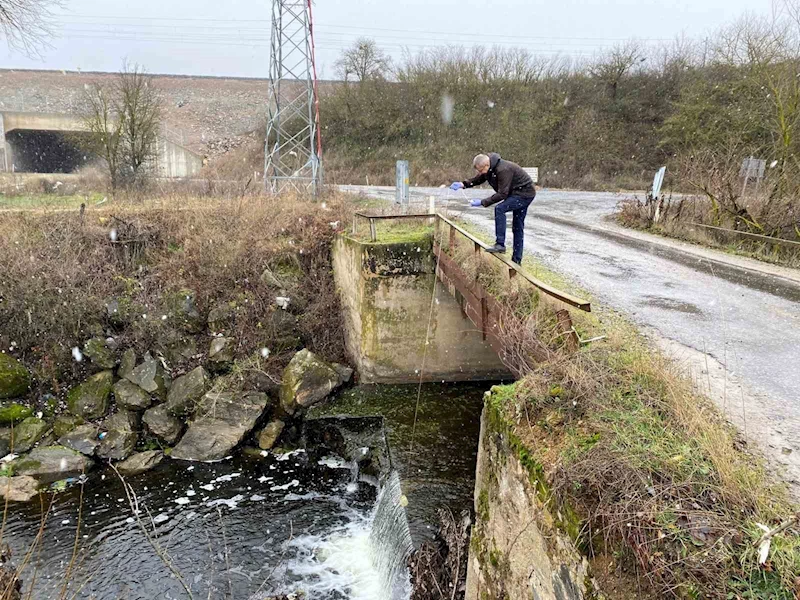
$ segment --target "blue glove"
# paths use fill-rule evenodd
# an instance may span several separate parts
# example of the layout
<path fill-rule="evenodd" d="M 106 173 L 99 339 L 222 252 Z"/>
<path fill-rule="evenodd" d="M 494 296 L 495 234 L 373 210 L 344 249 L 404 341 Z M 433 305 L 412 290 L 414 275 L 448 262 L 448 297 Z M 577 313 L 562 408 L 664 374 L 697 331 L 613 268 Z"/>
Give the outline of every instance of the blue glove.
<path fill-rule="evenodd" d="M 450 187 L 451 191 L 456 191 L 460 190 L 464 188 L 464 184 L 461 182 L 453 182 Z"/>
<path fill-rule="evenodd" d="M 471 207 L 478 207 L 482 206 L 482 201 L 477 199 L 471 201 L 470 204 Z"/>

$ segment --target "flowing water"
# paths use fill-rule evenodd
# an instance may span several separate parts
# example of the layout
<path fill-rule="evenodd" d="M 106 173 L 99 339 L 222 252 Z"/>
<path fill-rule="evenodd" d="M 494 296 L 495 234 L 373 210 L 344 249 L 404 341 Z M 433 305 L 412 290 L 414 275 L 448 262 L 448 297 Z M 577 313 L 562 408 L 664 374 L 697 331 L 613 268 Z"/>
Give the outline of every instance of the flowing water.
<path fill-rule="evenodd" d="M 45 600 L 58 598 L 151 600 L 188 597 L 184 584 L 196 598 L 261 598 L 303 589 L 311 600 L 400 600 L 409 594 L 405 559 L 412 542 L 428 536 L 435 530 L 437 508 L 448 506 L 455 513 L 471 505 L 481 397 L 487 385 L 425 385 L 414 444 L 410 446 L 417 386 L 377 386 L 350 390 L 326 409 L 339 412 L 385 415 L 396 472 L 380 489 L 356 481 L 350 465 L 334 457 L 314 462 L 302 451 L 281 455 L 243 455 L 215 464 L 165 461 L 152 471 L 129 479 L 142 510 L 135 516 L 118 478 L 109 470 L 94 472 L 87 483 L 34 503 L 10 506 L 1 541 L 10 545 L 16 565 L 24 564 L 24 590 L 33 589 L 32 598 Z M 42 524 L 42 543 L 27 557 Z M 67 593 L 61 596 L 68 571 Z M 168 562 L 184 583 L 171 572 Z"/>

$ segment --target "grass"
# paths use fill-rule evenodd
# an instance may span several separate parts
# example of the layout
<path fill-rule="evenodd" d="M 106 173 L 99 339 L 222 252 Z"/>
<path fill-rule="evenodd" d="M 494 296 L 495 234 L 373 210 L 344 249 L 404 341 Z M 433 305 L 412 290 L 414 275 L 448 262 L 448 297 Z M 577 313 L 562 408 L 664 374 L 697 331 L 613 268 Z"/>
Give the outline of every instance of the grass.
<path fill-rule="evenodd" d="M 526 294 L 505 273 L 486 260 L 474 265 L 456 250 L 454 254 L 468 272 L 478 277 L 509 310 L 504 314 L 506 338 L 513 349 L 511 366 L 521 376 L 516 384 L 494 389 L 490 405 L 518 443 L 515 450 L 535 481 L 545 471 L 548 502 L 573 507 L 581 518 L 580 543 L 596 556 L 613 553 L 658 597 L 693 598 L 793 598 L 800 573 L 800 539 L 795 527 L 775 537 L 766 565 L 759 566 L 754 545 L 763 532 L 758 524 L 773 527 L 796 512 L 784 486 L 771 481 L 760 461 L 747 451 L 736 431 L 728 425 L 706 398 L 700 397 L 673 364 L 648 346 L 631 324 L 613 314 L 572 312 L 573 321 L 582 338 L 606 336 L 576 353 L 568 353 L 560 343 L 552 306 L 533 292 Z M 585 293 L 537 265 L 536 276 L 584 297 Z M 539 353 L 540 361 L 530 361 L 531 348 Z"/>
<path fill-rule="evenodd" d="M 100 194 L 93 194 L 89 196 L 81 195 L 57 195 L 51 194 L 29 195 L 4 195 L 0 194 L 0 210 L 20 210 L 43 209 L 70 209 L 79 208 L 81 204 L 86 204 L 88 210 L 99 202 L 103 200 L 104 196 Z"/>

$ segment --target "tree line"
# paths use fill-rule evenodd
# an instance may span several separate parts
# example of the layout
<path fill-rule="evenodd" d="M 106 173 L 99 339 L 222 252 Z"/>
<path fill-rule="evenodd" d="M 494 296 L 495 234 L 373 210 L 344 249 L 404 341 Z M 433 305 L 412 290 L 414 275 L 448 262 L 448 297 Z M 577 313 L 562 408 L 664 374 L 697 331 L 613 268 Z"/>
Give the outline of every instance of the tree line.
<path fill-rule="evenodd" d="M 763 231 L 780 221 L 780 228 L 791 230 L 799 220 L 800 174 L 798 122 L 800 118 L 800 0 L 786 0 L 768 17 L 747 16 L 726 25 L 704 40 L 676 39 L 673 43 L 656 46 L 629 41 L 585 61 L 537 56 L 523 49 L 443 47 L 427 49 L 394 65 L 372 40 L 360 40 L 343 54 L 337 66 L 343 83 L 320 99 L 327 179 L 344 183 L 391 183 L 397 158 L 411 161 L 412 183 L 438 185 L 463 174 L 475 152 L 493 150 L 525 166 L 540 166 L 542 186 L 590 189 L 647 189 L 657 168 L 668 165 L 668 186 L 706 196 L 721 218 L 730 213 L 752 230 Z M 739 169 L 743 158 L 751 156 L 767 160 L 768 168 L 757 218 L 740 195 Z M 766 214 L 769 227 L 759 221 Z"/>

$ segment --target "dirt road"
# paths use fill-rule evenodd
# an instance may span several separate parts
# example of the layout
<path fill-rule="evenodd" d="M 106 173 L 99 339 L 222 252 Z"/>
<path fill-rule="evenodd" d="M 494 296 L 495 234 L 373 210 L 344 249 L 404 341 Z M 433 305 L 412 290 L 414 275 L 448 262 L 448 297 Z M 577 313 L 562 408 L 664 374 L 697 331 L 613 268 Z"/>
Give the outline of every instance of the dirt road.
<path fill-rule="evenodd" d="M 542 190 L 529 210 L 526 226 L 525 250 L 554 270 L 568 276 L 592 294 L 599 303 L 629 317 L 662 349 L 676 358 L 696 382 L 773 462 L 781 466 L 797 494 L 800 485 L 800 272 L 783 269 L 617 228 L 605 220 L 621 198 L 616 194 L 551 191 Z M 486 190 L 453 193 L 448 190 L 420 188 L 411 191 L 415 201 L 437 195 L 437 209 L 447 208 L 489 231 L 493 231 L 493 210 L 466 208 L 467 197 L 486 197 Z M 350 191 L 393 200 L 394 188 L 347 187 Z"/>

